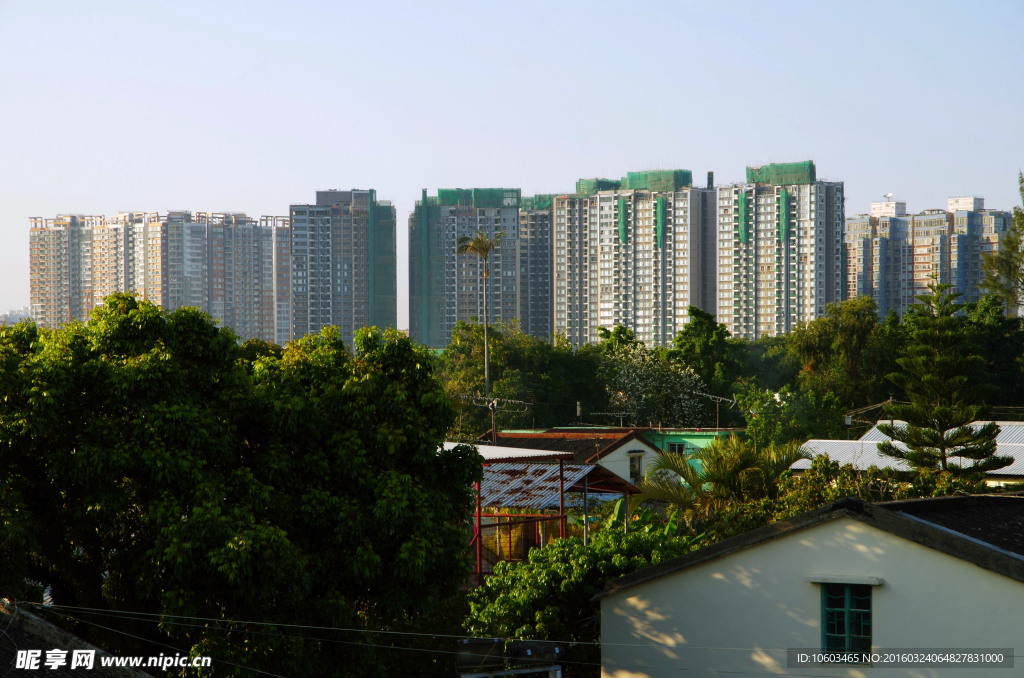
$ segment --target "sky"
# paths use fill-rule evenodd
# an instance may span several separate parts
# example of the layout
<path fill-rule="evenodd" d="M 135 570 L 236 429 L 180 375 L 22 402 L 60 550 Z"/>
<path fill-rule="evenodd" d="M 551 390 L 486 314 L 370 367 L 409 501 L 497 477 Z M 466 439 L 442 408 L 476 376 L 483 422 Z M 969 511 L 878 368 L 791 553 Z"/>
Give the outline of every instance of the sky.
<path fill-rule="evenodd" d="M 890 191 L 913 212 L 945 206 L 948 196 L 981 195 L 989 208 L 1008 209 L 1020 204 L 1017 180 L 1024 163 L 1023 2 L 954 2 L 688 1 L 582 2 L 386 2 L 163 0 L 0 0 L 0 312 L 29 304 L 29 217 L 145 211 L 245 212 L 251 216 L 286 215 L 290 204 L 313 203 L 317 189 L 373 188 L 398 208 L 399 327 L 407 327 L 407 219 L 423 188 L 520 187 L 525 194 L 572 191 L 578 177 L 616 178 L 645 169 L 690 169 L 697 184 L 712 170 L 719 185 L 745 179 L 745 166 L 814 159 L 820 179 L 845 181 L 847 215 L 861 214 Z"/>

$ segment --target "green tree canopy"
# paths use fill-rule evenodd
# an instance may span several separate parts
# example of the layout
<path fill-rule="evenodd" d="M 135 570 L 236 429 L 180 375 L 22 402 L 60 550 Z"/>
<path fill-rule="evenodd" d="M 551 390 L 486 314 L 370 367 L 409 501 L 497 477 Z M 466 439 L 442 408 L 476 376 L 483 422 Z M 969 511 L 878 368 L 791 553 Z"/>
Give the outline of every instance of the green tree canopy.
<path fill-rule="evenodd" d="M 891 345 L 892 334 L 880 324 L 875 300 L 868 295 L 826 305 L 825 315 L 809 322 L 800 324 L 788 337 L 788 348 L 802 365 L 797 381 L 802 389 L 834 394 L 846 409 L 850 409 L 885 400 L 888 384 L 884 377 L 896 367 L 891 358 L 898 347 Z"/>
<path fill-rule="evenodd" d="M 896 361 L 903 370 L 889 375 L 889 379 L 904 391 L 908 404 L 895 403 L 885 406 L 889 416 L 906 422 L 901 424 L 880 424 L 879 430 L 904 446 L 887 441 L 879 444 L 880 454 L 906 461 L 912 468 L 948 471 L 958 474 L 975 475 L 1001 468 L 1012 462 L 1010 457 L 996 455 L 996 438 L 1000 429 L 994 422 L 974 428 L 971 423 L 982 418 L 985 409 L 981 386 L 970 377 L 977 374 L 985 361 L 971 349 L 968 332 L 963 331 L 964 319 L 956 315 L 965 307 L 956 301 L 960 295 L 949 292 L 950 285 L 932 283 L 930 294 L 917 296 L 921 303 L 913 305 L 913 318 L 907 318 L 913 328 L 905 356 Z"/>
<path fill-rule="evenodd" d="M 732 339 L 725 325 L 715 321 L 715 316 L 706 312 L 695 306 L 688 306 L 689 321 L 675 336 L 670 354 L 672 358 L 691 368 L 715 395 L 726 396 L 730 394 L 732 385 L 744 372 L 744 364 L 742 358 L 743 344 Z"/>
<path fill-rule="evenodd" d="M 530 410 L 523 412 L 499 412 L 497 418 L 498 428 L 519 427 L 543 427 L 563 425 L 576 421 L 576 402 L 580 401 L 586 411 L 603 411 L 607 408 L 604 388 L 598 377 L 601 354 L 590 346 L 577 351 L 565 341 L 546 342 L 526 334 L 515 324 L 500 323 L 490 328 L 492 397 L 529 402 Z M 458 415 L 450 436 L 454 439 L 474 439 L 490 428 L 489 410 L 473 405 L 465 396 L 483 396 L 482 350 L 483 334 L 481 324 L 460 322 L 453 329 L 452 340 L 441 355 L 440 375 L 446 391 L 456 403 Z"/>
<path fill-rule="evenodd" d="M 465 623 L 465 631 L 476 637 L 498 637 L 583 642 L 567 658 L 580 668 L 574 675 L 598 675 L 596 668 L 600 661 L 599 640 L 599 605 L 592 600 L 611 580 L 687 552 L 693 547 L 692 540 L 667 535 L 665 530 L 649 524 L 624 534 L 622 529 L 603 528 L 585 546 L 580 538 L 559 539 L 543 548 L 531 551 L 527 563 L 498 563 L 494 575 L 469 593 L 470 612 Z M 585 664 L 595 667 L 587 672 Z"/>
<path fill-rule="evenodd" d="M 801 444 L 812 438 L 834 439 L 845 437 L 842 403 L 831 393 L 820 395 L 813 390 L 797 390 L 786 385 L 776 392 L 750 384 L 744 384 L 737 388 L 737 403 L 746 421 L 746 436 L 759 445 L 781 445 L 794 441 Z"/>
<path fill-rule="evenodd" d="M 214 657 L 216 675 L 252 675 L 240 666 L 283 675 L 377 675 L 385 670 L 394 653 L 378 655 L 364 633 L 316 634 L 285 628 L 289 624 L 361 629 L 389 629 L 430 610 L 466 580 L 466 520 L 473 501 L 471 485 L 480 473 L 479 457 L 469 448 L 437 450 L 454 412 L 434 376 L 432 355 L 395 332 L 360 331 L 354 353 L 346 351 L 335 328 L 290 344 L 281 351 L 256 349 L 254 364 L 246 364 L 234 336 L 193 308 L 167 312 L 127 295 L 115 295 L 88 322 L 49 332 L 29 324 L 0 328 L 0 359 L 5 363 L 0 386 L 0 587 L 26 595 L 25 580 L 50 587 L 54 604 L 157 615 L 160 627 L 109 614 L 100 623 L 112 630 L 109 639 L 93 624 L 75 630 L 97 641 L 112 640 L 138 654 L 153 654 L 152 640 Z M 179 622 L 183 617 L 204 618 L 204 626 Z"/>
<path fill-rule="evenodd" d="M 997 251 L 984 254 L 983 265 L 985 276 L 981 286 L 985 290 L 997 295 L 1002 299 L 1010 315 L 1017 316 L 1019 307 L 1024 299 L 1024 209 L 1020 206 L 1013 206 L 1013 221 L 1010 229 L 1003 237 Z M 1018 181 L 1020 198 L 1024 203 L 1024 173 L 1019 173 Z"/>

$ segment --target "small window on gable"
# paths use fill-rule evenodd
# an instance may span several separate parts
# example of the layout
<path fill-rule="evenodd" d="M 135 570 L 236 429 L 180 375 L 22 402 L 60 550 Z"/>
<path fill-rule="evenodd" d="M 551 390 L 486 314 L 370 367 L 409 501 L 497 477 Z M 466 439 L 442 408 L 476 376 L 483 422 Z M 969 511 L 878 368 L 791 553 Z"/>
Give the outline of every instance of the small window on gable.
<path fill-rule="evenodd" d="M 861 651 L 870 651 L 872 646 L 872 586 L 865 584 L 826 583 L 822 585 L 822 649 L 826 652 Z"/>
<path fill-rule="evenodd" d="M 631 483 L 636 484 L 640 482 L 643 478 L 643 452 L 638 451 L 628 452 L 629 462 L 629 478 Z"/>

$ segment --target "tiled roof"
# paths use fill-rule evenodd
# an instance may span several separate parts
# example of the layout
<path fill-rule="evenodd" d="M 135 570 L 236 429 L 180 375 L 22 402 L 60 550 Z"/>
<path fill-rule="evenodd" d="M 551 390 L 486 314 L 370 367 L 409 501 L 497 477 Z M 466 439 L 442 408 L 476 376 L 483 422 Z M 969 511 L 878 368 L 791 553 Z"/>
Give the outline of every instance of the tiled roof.
<path fill-rule="evenodd" d="M 1018 493 L 1009 493 L 1002 495 L 982 495 L 933 498 L 879 503 L 884 508 L 906 514 L 1016 554 L 1024 556 L 1024 498 Z"/>

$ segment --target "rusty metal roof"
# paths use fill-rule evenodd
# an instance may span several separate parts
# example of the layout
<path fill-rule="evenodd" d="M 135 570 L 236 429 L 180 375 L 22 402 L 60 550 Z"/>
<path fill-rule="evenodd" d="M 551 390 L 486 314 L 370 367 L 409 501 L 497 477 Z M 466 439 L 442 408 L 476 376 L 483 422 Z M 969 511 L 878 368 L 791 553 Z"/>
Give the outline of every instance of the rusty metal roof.
<path fill-rule="evenodd" d="M 494 463 L 485 465 L 483 479 L 480 486 L 481 506 L 488 507 L 528 508 L 542 509 L 559 506 L 559 486 L 563 484 L 566 493 L 584 491 L 584 478 L 589 492 L 608 492 L 633 494 L 640 493 L 638 488 L 616 474 L 598 465 L 578 464 L 565 464 L 561 466 L 563 476 L 560 484 L 560 465 L 548 463 Z"/>

